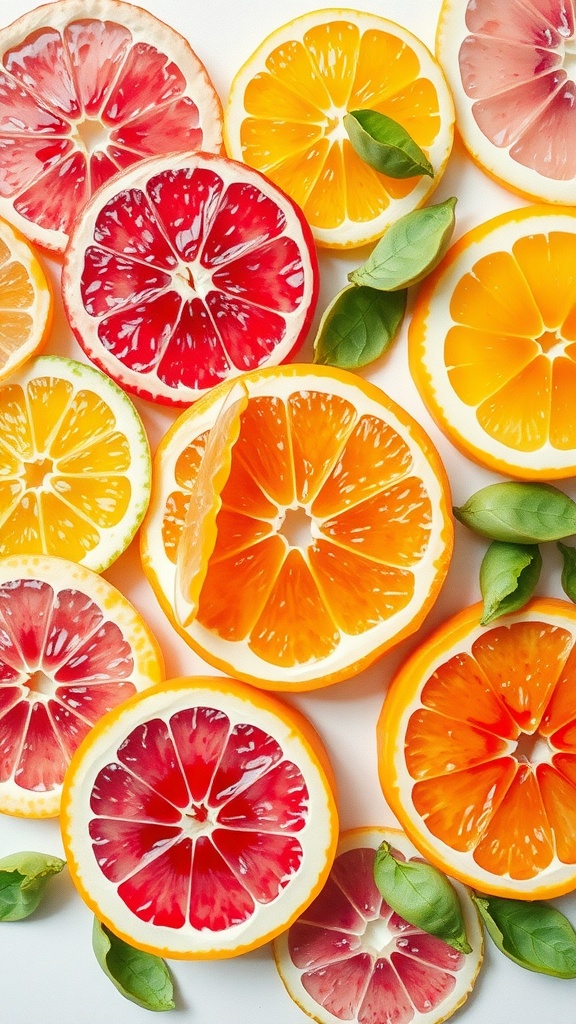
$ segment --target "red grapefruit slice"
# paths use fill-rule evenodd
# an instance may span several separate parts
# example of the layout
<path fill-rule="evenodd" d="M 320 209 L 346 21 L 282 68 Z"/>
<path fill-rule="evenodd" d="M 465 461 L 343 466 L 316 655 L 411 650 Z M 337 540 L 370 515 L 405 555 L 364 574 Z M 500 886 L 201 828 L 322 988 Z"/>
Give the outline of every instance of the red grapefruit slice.
<path fill-rule="evenodd" d="M 381 897 L 374 882 L 374 861 L 377 848 L 385 840 L 391 844 L 394 855 L 404 860 L 418 857 L 417 851 L 402 832 L 394 829 L 363 828 L 351 830 L 342 835 L 329 879 L 321 893 L 289 930 L 275 940 L 274 953 L 278 970 L 289 994 L 306 1014 L 322 1024 L 338 1024 L 344 1020 L 361 1024 L 425 1024 L 436 1024 L 447 1019 L 464 1002 L 473 986 L 482 962 L 483 950 L 482 929 L 470 895 L 464 887 L 457 885 L 472 953 L 464 955 L 443 941 L 418 929 L 399 917 Z"/>
<path fill-rule="evenodd" d="M 163 663 L 159 647 L 139 614 L 113 586 L 87 568 L 53 556 L 17 556 L 0 560 L 0 811 L 22 816 L 44 817 L 58 814 L 64 774 L 72 753 L 100 716 L 138 691 L 163 679 Z"/>
<path fill-rule="evenodd" d="M 41 6 L 0 31 L 0 212 L 34 242 L 53 250 L 63 251 L 75 216 L 93 191 L 118 171 L 150 155 L 199 148 L 217 153 L 221 149 L 222 121 L 221 105 L 204 67 L 185 39 L 145 10 L 119 0 L 100 0 L 89 9 L 83 0 L 66 0 Z"/>

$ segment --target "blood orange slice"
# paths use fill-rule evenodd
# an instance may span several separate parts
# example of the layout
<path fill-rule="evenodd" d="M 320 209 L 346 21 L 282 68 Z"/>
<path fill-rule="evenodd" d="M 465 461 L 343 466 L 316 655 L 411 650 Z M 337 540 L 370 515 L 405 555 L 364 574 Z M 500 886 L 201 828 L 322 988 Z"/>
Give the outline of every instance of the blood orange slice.
<path fill-rule="evenodd" d="M 91 193 L 119 170 L 153 154 L 199 148 L 216 152 L 221 148 L 221 106 L 204 67 L 183 37 L 143 9 L 117 0 L 101 0 L 89 10 L 83 0 L 68 0 L 41 6 L 0 31 L 0 212 L 32 240 L 47 248 L 62 252 L 76 215 Z"/>
<path fill-rule="evenodd" d="M 63 837 L 72 876 L 83 898 L 105 924 L 130 943 L 144 949 L 177 958 L 230 957 L 262 944 L 288 926 L 322 888 L 332 862 L 337 840 L 337 817 L 331 786 L 332 772 L 317 734 L 302 716 L 276 699 L 235 681 L 200 677 L 172 680 L 135 697 L 103 718 L 78 749 L 66 778 L 62 809 Z"/>
<path fill-rule="evenodd" d="M 360 828 L 343 833 L 329 878 L 322 892 L 287 932 L 275 940 L 274 953 L 278 970 L 289 994 L 305 1013 L 321 1024 L 340 1024 L 343 1020 L 361 1024 L 382 1024 L 389 1021 L 398 1024 L 435 1024 L 448 1018 L 466 999 L 473 986 L 482 962 L 483 950 L 482 929 L 470 895 L 463 886 L 457 886 L 471 952 L 463 955 L 443 941 L 420 930 L 399 917 L 381 897 L 374 882 L 374 863 L 376 850 L 383 841 L 390 843 L 394 856 L 405 861 L 420 856 L 403 833 L 395 829 Z"/>
<path fill-rule="evenodd" d="M 204 154 L 184 154 L 146 161 L 129 169 L 100 190 L 77 221 L 66 256 L 63 278 L 64 303 L 72 329 L 90 359 L 126 389 L 148 399 L 170 404 L 188 405 L 219 382 L 251 369 L 287 360 L 305 337 L 315 308 L 318 286 L 317 262 L 311 232 L 296 205 L 258 172 L 226 158 Z"/>
<path fill-rule="evenodd" d="M 100 716 L 127 698 L 163 678 L 163 662 L 157 643 L 139 614 L 112 585 L 88 569 L 67 560 L 49 556 L 22 556 L 0 559 L 0 811 L 22 816 L 43 817 L 58 814 L 64 774 L 72 753 Z"/>

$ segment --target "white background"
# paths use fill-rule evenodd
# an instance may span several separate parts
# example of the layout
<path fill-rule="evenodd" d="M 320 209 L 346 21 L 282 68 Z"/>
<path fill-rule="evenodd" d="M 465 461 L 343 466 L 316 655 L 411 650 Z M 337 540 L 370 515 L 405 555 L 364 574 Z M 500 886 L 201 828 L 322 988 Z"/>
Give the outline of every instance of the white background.
<path fill-rule="evenodd" d="M 0 924 L 0 1019 L 8 1024 L 144 1024 L 150 1013 L 122 999 L 98 967 L 91 950 L 91 918 L 65 873 L 52 881 L 48 897 L 33 918 L 20 923 Z M 391 674 L 429 628 L 478 597 L 478 568 L 485 544 L 457 525 L 455 557 L 443 593 L 420 633 L 361 676 L 330 688 L 291 699 L 308 715 L 323 736 L 337 776 L 342 827 L 395 823 L 379 789 L 376 767 L 375 724 Z M 291 1001 L 278 978 L 268 945 L 233 961 L 171 963 L 178 1007 L 168 1019 L 199 1024 L 302 1024 L 308 1019 Z M 142 5 L 185 34 L 207 67 L 224 104 L 233 74 L 269 31 L 314 6 L 304 0 L 143 0 Z M 576 982 L 553 979 L 527 972 L 506 960 L 488 941 L 485 962 L 473 995 L 453 1019 L 467 1024 L 576 1024 Z M 440 450 L 452 483 L 454 504 L 461 504 L 476 488 L 499 478 L 471 464 L 444 439 L 425 411 L 408 374 L 406 355 L 406 321 L 391 353 L 365 373 L 405 407 L 425 426 Z M 523 205 L 523 201 L 488 180 L 469 160 L 458 143 L 433 201 L 458 196 L 456 236 L 494 214 Z M 155 632 L 164 651 L 168 677 L 207 670 L 167 623 L 141 573 L 135 545 L 105 575 L 134 602 Z M 26 849 L 62 854 L 58 821 L 24 821 L 5 817 L 0 820 L 0 855 Z M 371 11 L 402 23 L 432 48 L 441 0 L 372 0 Z M 367 255 L 359 250 L 351 256 L 320 255 L 322 284 L 318 314 L 345 282 L 347 273 Z M 560 559 L 553 545 L 544 551 L 545 563 L 539 593 L 561 595 L 559 585 Z M 50 351 L 81 358 L 58 305 Z M 154 448 L 173 415 L 139 403 Z M 3 0 L 1 21 L 6 24 L 27 11 L 28 0 Z M 558 903 L 576 924 L 576 898 L 568 897 Z M 311 359 L 311 339 L 302 351 L 302 360 Z M 58 268 L 45 262 L 57 281 Z"/>

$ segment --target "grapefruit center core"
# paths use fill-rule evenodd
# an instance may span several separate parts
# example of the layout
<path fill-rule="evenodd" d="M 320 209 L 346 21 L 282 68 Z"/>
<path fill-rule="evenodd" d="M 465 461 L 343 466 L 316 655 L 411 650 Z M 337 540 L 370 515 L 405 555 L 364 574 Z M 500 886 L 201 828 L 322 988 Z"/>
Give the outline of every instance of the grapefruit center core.
<path fill-rule="evenodd" d="M 533 766 L 543 763 L 549 763 L 551 758 L 552 751 L 550 746 L 546 739 L 536 732 L 535 734 L 521 734 L 517 742 L 514 752 L 514 756 L 516 760 L 522 763 L 527 763 Z"/>
<path fill-rule="evenodd" d="M 99 150 L 105 149 L 109 141 L 109 133 L 107 128 L 97 119 L 87 117 L 75 124 L 75 129 L 73 133 L 73 138 L 79 148 L 84 149 L 88 156 L 90 156 Z"/>
<path fill-rule="evenodd" d="M 291 547 L 297 547 L 303 549 L 307 548 L 313 541 L 311 526 L 311 519 L 308 514 L 301 506 L 294 508 L 288 508 L 281 512 L 279 522 L 278 533 L 283 536 Z"/>

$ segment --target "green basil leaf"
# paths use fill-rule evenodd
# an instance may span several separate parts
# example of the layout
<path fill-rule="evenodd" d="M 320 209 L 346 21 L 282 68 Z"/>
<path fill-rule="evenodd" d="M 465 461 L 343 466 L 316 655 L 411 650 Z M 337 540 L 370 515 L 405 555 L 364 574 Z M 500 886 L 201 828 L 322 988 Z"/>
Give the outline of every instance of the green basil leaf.
<path fill-rule="evenodd" d="M 444 874 L 430 864 L 420 861 L 409 861 L 397 860 L 392 854 L 390 844 L 384 841 L 375 853 L 374 878 L 379 892 L 394 911 L 411 924 L 442 939 L 460 952 L 469 953 L 471 949 L 466 936 L 464 919 L 458 894 Z"/>
<path fill-rule="evenodd" d="M 564 591 L 571 601 L 576 602 L 576 548 L 558 542 L 557 546 L 562 554 L 563 558 L 563 567 L 561 577 L 561 584 Z"/>
<path fill-rule="evenodd" d="M 410 135 L 400 124 L 389 117 L 377 111 L 368 109 L 349 111 L 344 117 L 343 123 L 353 148 L 359 157 L 372 168 L 393 178 L 406 178 L 423 175 L 434 177 L 434 170 L 429 160 Z"/>
<path fill-rule="evenodd" d="M 454 230 L 456 198 L 452 197 L 443 203 L 413 211 L 400 218 L 388 228 L 363 265 L 349 274 L 349 280 L 358 285 L 364 285 L 386 291 L 406 288 L 419 282 L 437 265 L 447 250 Z"/>
<path fill-rule="evenodd" d="M 0 859 L 0 921 L 15 921 L 24 919 L 34 912 L 43 897 L 47 884 L 52 876 L 62 871 L 65 866 L 65 861 L 55 856 L 34 852 L 19 852 Z"/>
<path fill-rule="evenodd" d="M 402 322 L 406 306 L 406 292 L 382 293 L 369 288 L 349 286 L 339 293 L 327 308 L 321 320 L 314 344 L 314 362 L 343 368 L 354 369 L 364 366 L 381 356 L 389 347 L 396 335 Z"/>
<path fill-rule="evenodd" d="M 173 986 L 169 971 L 164 961 L 158 956 L 134 948 L 115 935 L 103 924 L 94 918 L 92 941 L 94 951 L 97 960 L 104 972 L 124 997 L 144 1008 L 155 1011 L 162 1011 L 174 1009 Z"/>
<path fill-rule="evenodd" d="M 516 611 L 524 606 L 534 592 L 539 578 L 542 566 L 542 558 L 537 545 L 514 544 L 507 542 L 493 541 L 487 549 L 480 567 L 480 585 L 484 606 L 481 624 L 485 625 L 503 615 Z"/>
<path fill-rule="evenodd" d="M 576 502 L 554 486 L 542 483 L 505 482 L 486 486 L 472 495 L 464 505 L 453 510 L 457 519 L 472 530 L 492 540 L 524 544 L 533 544 L 561 539 L 576 532 Z"/>
<path fill-rule="evenodd" d="M 539 901 L 529 902 L 479 894 L 472 895 L 488 932 L 498 948 L 510 959 L 522 967 L 536 972 L 567 979 L 576 977 L 576 932 L 565 916 L 555 908 Z"/>

